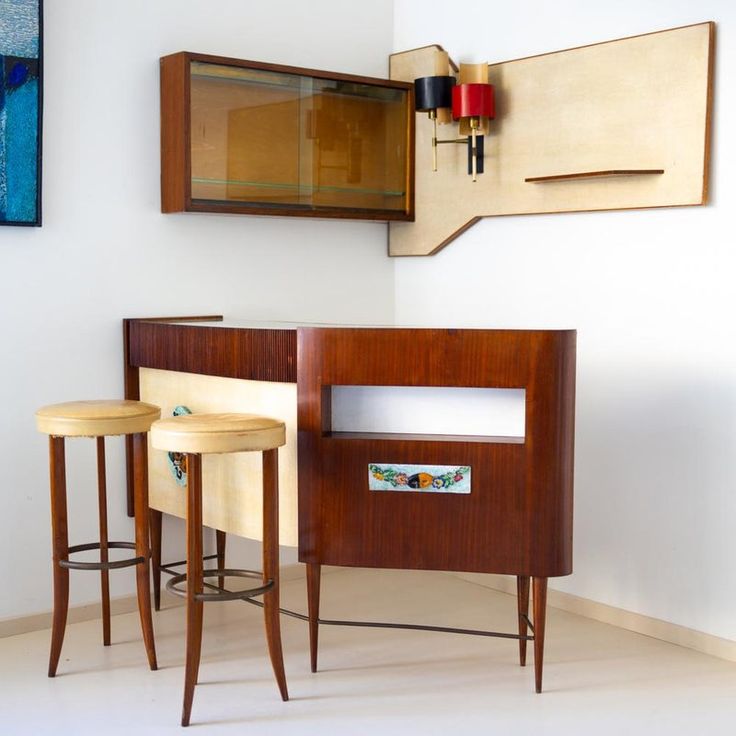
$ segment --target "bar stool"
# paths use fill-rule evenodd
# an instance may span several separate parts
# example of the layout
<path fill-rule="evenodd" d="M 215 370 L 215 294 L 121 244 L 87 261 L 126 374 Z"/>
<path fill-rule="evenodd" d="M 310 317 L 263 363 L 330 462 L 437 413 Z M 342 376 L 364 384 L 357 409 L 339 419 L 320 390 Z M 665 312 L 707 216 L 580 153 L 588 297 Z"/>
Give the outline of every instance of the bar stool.
<path fill-rule="evenodd" d="M 285 426 L 282 421 L 250 414 L 221 413 L 183 415 L 159 420 L 151 426 L 151 443 L 155 449 L 187 454 L 187 559 L 186 574 L 171 577 L 166 590 L 186 598 L 187 633 L 186 638 L 185 681 L 181 726 L 188 726 L 200 661 L 204 602 L 244 599 L 263 594 L 266 635 L 272 667 L 283 701 L 289 700 L 283 662 L 279 614 L 278 477 L 278 447 L 285 445 Z M 262 451 L 263 482 L 263 572 L 231 569 L 203 569 L 202 530 L 202 455 Z M 249 590 L 233 592 L 203 592 L 204 579 L 230 576 L 259 578 L 263 584 Z M 186 581 L 185 592 L 176 586 Z"/>
<path fill-rule="evenodd" d="M 49 435 L 50 476 L 54 595 L 51 644 L 48 677 L 55 677 L 63 642 L 69 602 L 69 570 L 100 570 L 101 579 L 103 645 L 110 646 L 110 619 L 109 570 L 132 566 L 136 566 L 137 592 L 142 631 L 150 669 L 157 669 L 150 599 L 148 490 L 147 473 L 147 433 L 152 423 L 161 416 L 159 407 L 142 402 L 126 400 L 95 400 L 70 402 L 42 407 L 35 414 L 38 431 Z M 66 437 L 96 437 L 100 541 L 70 546 L 68 541 L 65 442 Z M 132 435 L 134 460 L 135 522 L 135 543 L 108 541 L 107 520 L 105 452 L 105 436 Z M 100 553 L 100 562 L 83 562 L 70 559 L 72 553 L 98 549 Z M 108 549 L 135 549 L 135 556 L 124 560 L 109 561 Z"/>

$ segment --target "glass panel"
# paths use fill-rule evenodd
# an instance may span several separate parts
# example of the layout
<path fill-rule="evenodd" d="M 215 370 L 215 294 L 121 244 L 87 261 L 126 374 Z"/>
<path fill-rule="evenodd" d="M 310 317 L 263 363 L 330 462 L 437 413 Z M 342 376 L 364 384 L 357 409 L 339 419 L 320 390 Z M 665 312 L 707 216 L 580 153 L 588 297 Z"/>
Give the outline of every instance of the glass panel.
<path fill-rule="evenodd" d="M 231 66 L 191 62 L 191 129 L 192 199 L 266 207 L 348 208 L 402 211 L 406 209 L 407 123 L 406 91 L 399 89 Z"/>

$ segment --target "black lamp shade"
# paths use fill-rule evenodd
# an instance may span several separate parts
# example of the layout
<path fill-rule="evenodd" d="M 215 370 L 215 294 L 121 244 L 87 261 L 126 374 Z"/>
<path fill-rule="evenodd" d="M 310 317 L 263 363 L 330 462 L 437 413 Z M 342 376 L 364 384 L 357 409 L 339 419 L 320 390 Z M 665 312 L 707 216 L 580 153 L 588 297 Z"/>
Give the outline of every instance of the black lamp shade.
<path fill-rule="evenodd" d="M 421 112 L 426 112 L 440 108 L 452 108 L 452 89 L 456 81 L 454 77 L 448 76 L 430 76 L 415 79 L 414 83 L 415 87 L 415 110 Z"/>

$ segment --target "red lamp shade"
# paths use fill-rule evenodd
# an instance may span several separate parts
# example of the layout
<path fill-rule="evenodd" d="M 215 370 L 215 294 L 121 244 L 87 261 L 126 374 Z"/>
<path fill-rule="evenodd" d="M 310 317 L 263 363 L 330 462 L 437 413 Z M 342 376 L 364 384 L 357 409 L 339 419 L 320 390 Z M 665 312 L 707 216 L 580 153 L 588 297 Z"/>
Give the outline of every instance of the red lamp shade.
<path fill-rule="evenodd" d="M 452 114 L 454 119 L 473 117 L 480 117 L 495 118 L 495 109 L 494 88 L 491 84 L 472 83 L 455 85 L 452 89 Z"/>

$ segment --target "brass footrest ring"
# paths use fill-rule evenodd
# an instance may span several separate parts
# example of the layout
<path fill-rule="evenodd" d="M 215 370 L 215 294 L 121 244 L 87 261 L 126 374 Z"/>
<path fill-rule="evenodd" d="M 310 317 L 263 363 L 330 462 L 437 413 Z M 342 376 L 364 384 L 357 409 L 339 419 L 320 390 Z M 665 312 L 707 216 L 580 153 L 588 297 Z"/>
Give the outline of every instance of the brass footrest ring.
<path fill-rule="evenodd" d="M 195 599 L 203 602 L 220 601 L 243 600 L 260 595 L 274 588 L 274 580 L 268 580 L 260 586 L 246 590 L 233 592 L 222 590 L 211 593 L 195 593 Z M 239 569 L 205 569 L 203 573 L 203 579 L 218 577 L 236 577 L 251 578 L 261 580 L 263 576 L 262 572 Z M 187 597 L 187 591 L 176 587 L 179 583 L 186 582 L 187 574 L 180 574 L 172 577 L 166 583 L 166 590 L 180 597 Z"/>
<path fill-rule="evenodd" d="M 135 557 L 122 560 L 103 562 L 89 562 L 75 561 L 67 559 L 59 560 L 59 566 L 66 569 L 89 570 L 106 570 L 123 568 L 140 564 L 146 562 L 146 557 Z M 68 549 L 67 554 L 71 554 L 90 550 L 101 549 L 101 542 L 96 542 L 71 546 Z M 107 542 L 108 549 L 126 549 L 135 550 L 137 546 L 133 542 Z"/>

